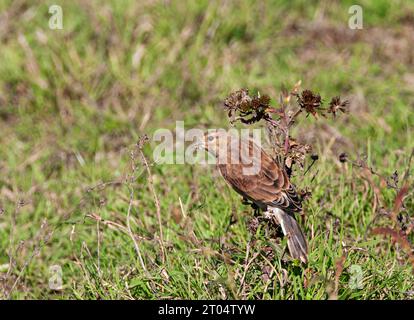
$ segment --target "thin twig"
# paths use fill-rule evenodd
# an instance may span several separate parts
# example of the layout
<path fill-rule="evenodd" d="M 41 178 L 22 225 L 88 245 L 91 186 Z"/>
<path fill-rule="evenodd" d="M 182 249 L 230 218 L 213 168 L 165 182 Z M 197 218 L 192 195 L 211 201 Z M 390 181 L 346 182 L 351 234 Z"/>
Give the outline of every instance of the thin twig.
<path fill-rule="evenodd" d="M 238 292 L 238 296 L 240 296 L 240 295 L 244 297 L 245 293 L 245 278 L 248 270 L 251 264 L 257 257 L 260 253 L 258 252 L 257 251 L 249 261 L 248 259 L 249 255 L 251 246 L 250 247 L 250 242 L 248 242 L 246 250 L 245 265 L 244 271 L 240 283 L 240 291 Z"/>
<path fill-rule="evenodd" d="M 128 209 L 127 214 L 127 227 L 129 235 L 132 240 L 140 262 L 142 268 L 147 277 L 149 278 L 151 277 L 146 267 L 143 259 L 141 253 L 139 246 L 135 238 L 130 225 L 130 219 L 132 204 L 134 196 L 133 188 L 131 186 L 130 189 L 130 197 Z"/>
<path fill-rule="evenodd" d="M 307 174 L 317 160 L 316 159 L 312 159 L 312 162 L 305 171 L 303 175 L 304 176 Z"/>
<path fill-rule="evenodd" d="M 165 253 L 164 242 L 162 226 L 161 216 L 161 212 L 159 199 L 156 193 L 152 177 L 151 171 L 145 156 L 142 150 L 142 146 L 138 145 L 138 149 L 143 163 L 146 168 L 148 176 L 148 180 L 151 192 L 153 196 L 156 207 L 156 212 L 159 226 L 160 238 L 160 243 L 162 255 L 162 259 L 163 265 L 165 262 L 166 255 Z"/>
<path fill-rule="evenodd" d="M 97 264 L 98 274 L 101 275 L 100 260 L 100 247 L 101 243 L 100 226 L 100 221 L 98 220 L 96 220 L 97 236 Z"/>
<path fill-rule="evenodd" d="M 47 226 L 47 221 L 45 220 L 42 224 L 42 225 L 35 239 L 36 239 L 37 243 L 34 244 L 33 250 L 31 254 L 25 262 L 19 273 L 12 286 L 8 292 L 6 296 L 6 300 L 10 299 L 13 292 L 20 280 L 23 275 L 24 272 L 35 256 L 38 255 L 43 246 L 48 242 L 52 235 L 53 231 L 53 230 L 48 233 L 44 234 L 43 238 L 42 235 L 42 230 L 44 230 Z"/>

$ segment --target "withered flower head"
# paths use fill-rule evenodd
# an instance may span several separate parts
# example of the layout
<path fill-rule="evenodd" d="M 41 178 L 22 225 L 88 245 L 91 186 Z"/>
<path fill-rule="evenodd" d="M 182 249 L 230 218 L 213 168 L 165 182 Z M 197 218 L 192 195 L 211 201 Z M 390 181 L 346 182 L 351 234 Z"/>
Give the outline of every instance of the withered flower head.
<path fill-rule="evenodd" d="M 251 124 L 259 121 L 263 118 L 267 119 L 269 118 L 268 114 L 270 102 L 270 97 L 266 95 L 253 97 L 249 96 L 249 93 L 247 89 L 241 89 L 232 93 L 225 99 L 224 104 L 225 109 L 227 109 L 229 117 L 233 120 L 236 113 L 240 114 L 237 119 L 246 124 Z M 249 119 L 245 117 L 250 116 Z"/>
<path fill-rule="evenodd" d="M 318 111 L 322 115 L 323 115 L 321 106 L 322 104 L 321 96 L 317 94 L 315 94 L 310 90 L 305 90 L 301 93 L 302 94 L 297 96 L 298 103 L 301 108 L 305 110 L 308 114 L 312 114 L 313 116 L 317 117 Z"/>
<path fill-rule="evenodd" d="M 252 110 L 265 109 L 269 107 L 270 101 L 270 97 L 267 95 L 253 97 L 249 96 L 248 89 L 241 89 L 232 93 L 225 99 L 224 103 L 224 107 L 229 110 L 238 110 L 242 112 L 247 112 Z"/>
<path fill-rule="evenodd" d="M 251 104 L 251 108 L 256 110 L 258 109 L 262 109 L 264 110 L 268 108 L 270 104 L 270 98 L 268 95 L 264 95 L 262 96 L 254 97 L 252 100 Z"/>
<path fill-rule="evenodd" d="M 313 161 L 317 161 L 319 158 L 318 154 L 313 153 L 311 156 L 311 158 Z"/>
<path fill-rule="evenodd" d="M 336 116 L 336 112 L 341 111 L 342 113 L 346 113 L 348 110 L 349 101 L 345 100 L 346 101 L 341 101 L 339 96 L 337 96 L 332 98 L 330 104 L 329 102 L 329 106 L 328 113 L 332 113 L 334 117 Z"/>
<path fill-rule="evenodd" d="M 341 163 L 345 163 L 347 161 L 348 157 L 349 156 L 345 153 L 341 153 L 339 156 L 339 160 Z"/>
<path fill-rule="evenodd" d="M 248 93 L 248 89 L 241 89 L 232 93 L 225 99 L 224 103 L 224 107 L 230 111 L 232 110 L 234 111 L 239 110 L 244 111 L 248 111 L 250 108 L 251 103 L 252 99 L 249 95 Z"/>

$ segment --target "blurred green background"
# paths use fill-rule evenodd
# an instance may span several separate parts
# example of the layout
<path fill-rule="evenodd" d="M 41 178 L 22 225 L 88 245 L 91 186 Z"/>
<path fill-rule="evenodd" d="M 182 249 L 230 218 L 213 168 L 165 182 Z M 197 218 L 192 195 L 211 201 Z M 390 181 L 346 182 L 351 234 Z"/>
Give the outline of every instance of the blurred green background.
<path fill-rule="evenodd" d="M 409 1 L 357 1 L 363 10 L 363 30 L 353 30 L 348 27 L 349 9 L 356 1 L 125 1 L 53 1 L 63 9 L 63 30 L 49 29 L 49 1 L 0 0 L 0 297 L 19 299 L 143 299 L 169 299 L 174 298 L 215 299 L 370 299 L 411 298 L 413 294 L 413 276 L 407 253 L 385 237 L 374 237 L 367 232 L 371 222 L 382 226 L 391 223 L 386 219 L 372 220 L 378 215 L 372 185 L 350 164 L 340 164 L 338 154 L 346 151 L 352 159 L 365 154 L 369 165 L 386 177 L 398 171 L 400 178 L 407 169 L 410 152 L 414 147 L 414 3 Z M 232 91 L 245 87 L 270 95 L 276 105 L 282 87 L 290 88 L 298 81 L 327 99 L 338 94 L 350 101 L 350 112 L 336 121 L 305 120 L 296 133 L 301 139 L 312 144 L 320 157 L 311 174 L 294 178 L 300 187 L 309 187 L 314 194 L 305 207 L 304 230 L 310 240 L 310 261 L 307 267 L 285 262 L 282 256 L 283 240 L 271 238 L 263 225 L 253 234 L 248 230 L 252 212 L 220 179 L 213 167 L 152 164 L 152 142 L 144 150 L 159 203 L 160 225 L 149 176 L 135 144 L 144 133 L 150 135 L 159 128 L 175 129 L 175 121 L 185 121 L 186 128 L 229 127 L 221 102 Z M 50 268 L 53 264 L 62 267 L 62 290 L 55 290 L 49 284 L 55 280 Z M 353 289 L 351 266 L 356 264 L 362 267 L 362 288 Z M 392 207 L 395 191 L 384 187 L 381 192 L 383 206 Z M 408 224 L 412 222 L 413 201 L 408 196 L 403 212 Z M 139 259 L 133 239 L 140 249 L 143 261 Z"/>

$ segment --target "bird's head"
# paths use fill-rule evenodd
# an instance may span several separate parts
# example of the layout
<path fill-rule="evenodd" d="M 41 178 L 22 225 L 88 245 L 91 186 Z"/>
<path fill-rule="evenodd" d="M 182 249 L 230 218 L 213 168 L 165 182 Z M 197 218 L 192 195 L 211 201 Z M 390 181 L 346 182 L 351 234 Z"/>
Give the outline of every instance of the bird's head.
<path fill-rule="evenodd" d="M 200 142 L 198 146 L 201 149 L 203 149 L 207 151 L 213 155 L 217 157 L 219 156 L 220 152 L 226 153 L 227 151 L 227 143 L 229 143 L 231 136 L 230 134 L 223 130 L 218 130 L 214 131 L 205 133 Z"/>
<path fill-rule="evenodd" d="M 218 129 L 219 130 L 207 132 L 201 139 L 197 147 L 206 150 L 216 158 L 219 164 L 227 164 L 242 165 L 248 170 L 252 169 L 250 174 L 256 174 L 260 170 L 262 151 L 261 147 L 256 144 L 253 139 L 240 137 L 236 134 Z"/>

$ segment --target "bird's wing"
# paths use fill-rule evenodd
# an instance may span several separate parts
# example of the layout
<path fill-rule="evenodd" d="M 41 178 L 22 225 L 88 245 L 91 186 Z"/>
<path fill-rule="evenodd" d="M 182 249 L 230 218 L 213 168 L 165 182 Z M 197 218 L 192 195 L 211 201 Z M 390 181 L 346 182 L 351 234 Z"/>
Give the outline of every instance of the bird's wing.
<path fill-rule="evenodd" d="M 260 166 L 258 172 L 252 175 L 245 174 L 247 168 L 253 166 L 247 161 L 241 159 L 240 163 L 229 163 L 219 165 L 220 172 L 227 181 L 237 192 L 259 204 L 277 207 L 287 212 L 296 212 L 301 211 L 301 201 L 294 187 L 290 182 L 286 172 L 280 168 L 276 162 L 261 148 L 253 144 L 253 146 L 249 146 L 249 150 L 253 148 L 259 148 L 259 157 L 253 158 L 253 163 L 258 163 L 254 161 L 260 161 Z M 249 162 L 252 163 L 252 158 Z"/>

